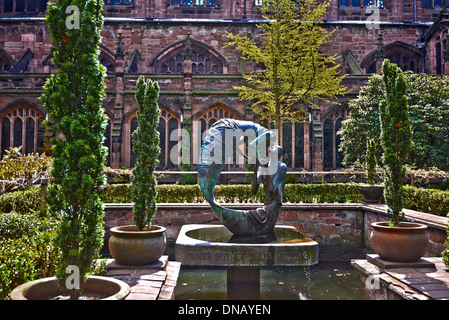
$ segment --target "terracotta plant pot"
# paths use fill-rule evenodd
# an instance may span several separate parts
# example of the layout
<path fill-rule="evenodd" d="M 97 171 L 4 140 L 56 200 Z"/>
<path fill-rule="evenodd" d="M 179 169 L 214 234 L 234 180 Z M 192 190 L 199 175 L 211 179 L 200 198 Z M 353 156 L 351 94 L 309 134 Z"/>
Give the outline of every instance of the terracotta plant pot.
<path fill-rule="evenodd" d="M 399 227 L 389 227 L 387 222 L 377 222 L 371 224 L 373 228 L 369 238 L 373 249 L 382 259 L 395 262 L 415 262 L 425 255 L 429 244 L 429 236 L 427 232 L 427 226 L 422 224 L 417 223 L 401 222 Z"/>
<path fill-rule="evenodd" d="M 130 291 L 129 285 L 122 281 L 113 278 L 96 276 L 89 276 L 85 284 L 82 287 L 84 296 L 91 296 L 101 300 L 124 300 Z M 50 300 L 62 295 L 62 292 L 58 286 L 56 277 L 49 277 L 36 280 L 25 283 L 15 288 L 11 293 L 11 300 Z"/>
<path fill-rule="evenodd" d="M 385 186 L 379 185 L 373 185 L 363 184 L 358 186 L 359 191 L 361 192 L 365 199 L 366 204 L 367 203 L 379 203 L 379 198 L 383 195 L 384 187 Z"/>
<path fill-rule="evenodd" d="M 164 253 L 166 245 L 165 228 L 160 226 L 151 226 L 150 230 L 145 229 L 141 231 L 134 225 L 130 225 L 128 226 L 122 226 L 111 228 L 110 230 L 112 234 L 109 240 L 109 250 L 111 255 L 119 264 L 128 265 L 140 265 L 151 264 L 159 260 L 159 259 Z"/>

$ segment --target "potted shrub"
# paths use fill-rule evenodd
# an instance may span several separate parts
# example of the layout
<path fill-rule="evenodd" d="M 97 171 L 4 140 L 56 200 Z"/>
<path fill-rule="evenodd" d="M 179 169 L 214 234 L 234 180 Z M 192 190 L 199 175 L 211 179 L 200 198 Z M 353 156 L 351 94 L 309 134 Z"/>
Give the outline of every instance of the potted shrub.
<path fill-rule="evenodd" d="M 136 100 L 139 108 L 137 112 L 138 122 L 138 127 L 132 135 L 134 144 L 133 150 L 137 157 L 137 161 L 132 173 L 132 185 L 134 204 L 133 209 L 135 225 L 123 226 L 111 228 L 111 236 L 109 240 L 109 250 L 113 258 L 120 264 L 131 265 L 151 264 L 159 260 L 165 250 L 166 243 L 164 227 L 151 225 L 151 220 L 156 210 L 157 182 L 154 172 L 157 165 L 160 151 L 159 142 L 159 134 L 157 130 L 159 119 L 159 110 L 158 103 L 159 87 L 157 83 L 140 77 L 137 83 Z"/>
<path fill-rule="evenodd" d="M 370 241 L 375 252 L 382 258 L 386 260 L 402 262 L 413 262 L 419 260 L 427 250 L 429 239 L 426 226 L 422 224 L 401 222 L 403 215 L 402 209 L 405 192 L 403 186 L 406 171 L 405 165 L 411 146 L 411 128 L 406 97 L 407 85 L 401 69 L 387 59 L 383 62 L 383 80 L 385 85 L 386 95 L 380 105 L 381 139 L 383 150 L 383 162 L 386 168 L 384 196 L 388 212 L 391 216 L 391 221 L 372 223 L 373 230 L 370 236 Z"/>
<path fill-rule="evenodd" d="M 50 76 L 45 85 L 45 91 L 41 99 L 52 121 L 52 128 L 56 133 L 56 137 L 51 139 L 53 162 L 50 185 L 47 194 L 48 214 L 59 218 L 55 241 L 61 252 L 55 277 L 36 280 L 22 285 L 13 290 L 11 297 L 15 299 L 51 299 L 60 294 L 73 300 L 83 297 L 99 299 L 105 298 L 122 299 L 129 293 L 129 286 L 124 282 L 105 277 L 88 277 L 103 243 L 103 219 L 104 211 L 99 195 L 105 183 L 103 171 L 107 151 L 102 145 L 106 123 L 102 101 L 105 95 L 105 85 L 103 81 L 106 69 L 98 62 L 100 34 L 103 23 L 103 0 L 80 0 L 72 2 L 68 0 L 59 0 L 55 3 L 49 1 L 46 20 L 51 34 L 53 50 L 53 61 L 58 69 L 57 73 Z M 66 10 L 69 5 L 76 11 L 74 25 L 68 26 Z"/>
<path fill-rule="evenodd" d="M 382 195 L 384 187 L 381 185 L 376 185 L 375 182 L 376 167 L 377 163 L 376 158 L 376 144 L 373 138 L 367 141 L 367 149 L 366 154 L 365 163 L 367 174 L 367 184 L 360 184 L 358 187 L 359 190 L 365 198 L 365 202 L 370 203 L 378 203 L 380 198 Z"/>

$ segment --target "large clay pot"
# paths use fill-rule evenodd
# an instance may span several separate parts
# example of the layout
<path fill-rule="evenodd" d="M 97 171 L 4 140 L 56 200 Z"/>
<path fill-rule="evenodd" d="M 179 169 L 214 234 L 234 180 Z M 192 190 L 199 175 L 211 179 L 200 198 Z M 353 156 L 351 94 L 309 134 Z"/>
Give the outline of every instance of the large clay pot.
<path fill-rule="evenodd" d="M 360 184 L 362 185 L 358 185 L 358 188 L 364 197 L 366 203 L 378 203 L 380 198 L 383 194 L 384 188 L 384 186 L 380 185 L 374 185 Z"/>
<path fill-rule="evenodd" d="M 369 238 L 373 249 L 382 259 L 397 262 L 415 262 L 425 255 L 429 244 L 429 236 L 427 232 L 427 226 L 422 224 L 417 223 L 401 222 L 399 227 L 389 227 L 387 222 L 377 222 L 371 224 L 373 228 Z"/>
<path fill-rule="evenodd" d="M 130 291 L 130 286 L 123 281 L 108 277 L 94 276 L 88 276 L 86 283 L 82 285 L 83 293 L 87 296 L 91 296 L 96 297 L 101 300 L 124 300 Z M 49 277 L 27 282 L 15 288 L 11 293 L 11 300 L 50 300 L 63 294 L 57 284 L 57 277 Z"/>
<path fill-rule="evenodd" d="M 165 232 L 166 228 L 159 226 L 153 226 L 149 229 L 145 229 L 141 231 L 134 225 L 127 226 L 122 226 L 111 228 L 110 230 L 112 234 L 109 240 L 109 249 L 111 256 L 115 259 L 117 263 L 125 265 L 140 265 L 151 264 L 159 260 L 165 251 L 166 243 Z"/>

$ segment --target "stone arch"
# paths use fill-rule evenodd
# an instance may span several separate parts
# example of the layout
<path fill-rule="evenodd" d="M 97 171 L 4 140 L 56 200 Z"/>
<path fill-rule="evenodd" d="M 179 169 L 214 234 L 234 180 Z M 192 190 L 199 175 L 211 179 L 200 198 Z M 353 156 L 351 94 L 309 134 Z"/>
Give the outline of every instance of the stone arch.
<path fill-rule="evenodd" d="M 25 154 L 40 152 L 44 146 L 44 134 L 45 128 L 42 121 L 45 119 L 45 113 L 32 105 L 32 104 L 21 101 L 16 101 L 16 102 L 6 107 L 0 115 L 0 146 L 1 158 L 5 154 L 5 150 L 11 147 L 17 147 L 22 146 L 21 152 Z"/>
<path fill-rule="evenodd" d="M 209 73 L 224 74 L 228 73 L 229 64 L 226 58 L 217 50 L 212 46 L 198 40 L 189 37 L 179 40 L 161 50 L 154 56 L 150 62 L 150 65 L 153 69 L 153 73 L 182 73 L 184 70 L 184 60 L 186 56 L 185 51 L 186 47 L 189 48 L 189 59 L 192 63 L 191 69 L 191 73 Z M 207 67 L 209 63 L 211 67 Z"/>
<path fill-rule="evenodd" d="M 160 137 L 160 144 L 161 152 L 159 158 L 159 162 L 158 169 L 172 169 L 177 167 L 170 155 L 171 149 L 178 145 L 178 141 L 171 141 L 170 138 L 171 133 L 176 129 L 181 129 L 181 123 L 179 115 L 175 112 L 163 105 L 159 104 L 160 112 L 160 119 L 158 129 Z M 135 165 L 135 156 L 132 150 L 133 145 L 132 140 L 132 133 L 137 127 L 137 112 L 138 108 L 131 111 L 125 116 L 124 127 L 124 141 L 125 163 L 128 163 L 131 168 Z"/>
<path fill-rule="evenodd" d="M 341 139 L 339 135 L 337 134 L 342 125 L 342 121 L 347 118 L 348 111 L 348 107 L 347 103 L 342 105 L 336 105 L 328 109 L 321 117 L 322 121 L 323 135 L 323 145 L 322 143 L 323 151 L 323 161 L 324 169 L 336 169 L 344 167 L 342 164 L 343 156 L 341 152 L 339 152 L 339 147 Z"/>
<path fill-rule="evenodd" d="M 100 44 L 100 50 L 99 59 L 100 63 L 104 65 L 106 68 L 108 73 L 114 73 L 115 71 L 115 56 L 113 52 L 106 46 L 102 44 Z"/>
<path fill-rule="evenodd" d="M 194 162 L 199 160 L 199 154 L 201 147 L 201 143 L 207 131 L 213 123 L 221 119 L 229 118 L 233 119 L 242 120 L 243 118 L 239 112 L 228 106 L 220 102 L 216 102 L 198 111 L 192 118 L 193 120 L 192 132 L 193 146 L 192 150 L 193 154 L 193 160 Z M 233 166 L 239 166 L 236 164 L 234 165 L 229 165 L 228 168 L 229 169 Z M 234 160 L 237 162 L 237 159 Z"/>
<path fill-rule="evenodd" d="M 420 50 L 416 47 L 398 40 L 384 46 L 385 56 L 392 62 L 396 64 L 404 71 L 410 70 L 417 73 L 421 72 L 421 59 L 422 55 Z M 376 72 L 375 71 L 376 54 L 377 48 L 368 54 L 362 61 L 360 65 L 365 71 L 367 74 Z"/>

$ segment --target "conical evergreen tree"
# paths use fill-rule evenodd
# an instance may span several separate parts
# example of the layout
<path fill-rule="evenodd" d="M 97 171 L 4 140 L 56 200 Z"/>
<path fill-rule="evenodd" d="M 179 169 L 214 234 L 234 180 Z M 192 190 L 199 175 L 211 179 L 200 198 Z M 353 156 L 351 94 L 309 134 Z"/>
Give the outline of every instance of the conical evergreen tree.
<path fill-rule="evenodd" d="M 138 127 L 132 134 L 133 142 L 133 151 L 137 157 L 137 161 L 133 171 L 133 179 L 134 205 L 133 210 L 135 223 L 140 230 L 144 229 L 146 225 L 150 226 L 152 217 L 157 209 L 156 203 L 157 191 L 156 189 L 157 183 L 154 172 L 157 165 L 160 152 L 159 141 L 159 133 L 157 129 L 159 122 L 159 114 L 160 112 L 157 101 L 159 96 L 159 87 L 157 82 L 149 80 L 145 81 L 143 77 L 140 77 L 137 83 L 136 100 L 140 110 L 137 111 Z"/>
<path fill-rule="evenodd" d="M 50 116 L 52 128 L 57 136 L 51 140 L 52 147 L 53 165 L 47 199 L 50 213 L 57 216 L 62 220 L 55 241 L 62 251 L 62 256 L 57 273 L 61 289 L 73 299 L 77 298 L 80 294 L 78 283 L 82 284 L 86 279 L 86 273 L 90 270 L 93 260 L 97 258 L 103 242 L 103 219 L 104 211 L 99 195 L 105 183 L 103 171 L 107 150 L 102 144 L 106 125 L 106 117 L 101 103 L 105 95 L 105 69 L 99 62 L 100 31 L 103 25 L 103 0 L 59 0 L 55 2 L 48 2 L 47 16 L 46 21 L 50 31 L 53 50 L 53 61 L 59 72 L 50 76 L 45 85 L 45 91 L 41 99 Z M 79 271 L 79 283 L 77 277 L 76 266 Z M 67 15 L 68 10 L 73 15 Z"/>
<path fill-rule="evenodd" d="M 380 103 L 381 141 L 384 152 L 383 155 L 383 162 L 387 169 L 386 173 L 384 195 L 388 210 L 392 217 L 391 222 L 394 226 L 398 226 L 402 213 L 404 193 L 403 186 L 406 171 L 405 164 L 412 145 L 411 137 L 412 135 L 411 127 L 406 96 L 407 84 L 400 68 L 396 65 L 391 63 L 386 59 L 383 64 L 383 81 L 385 86 L 386 98 Z"/>

